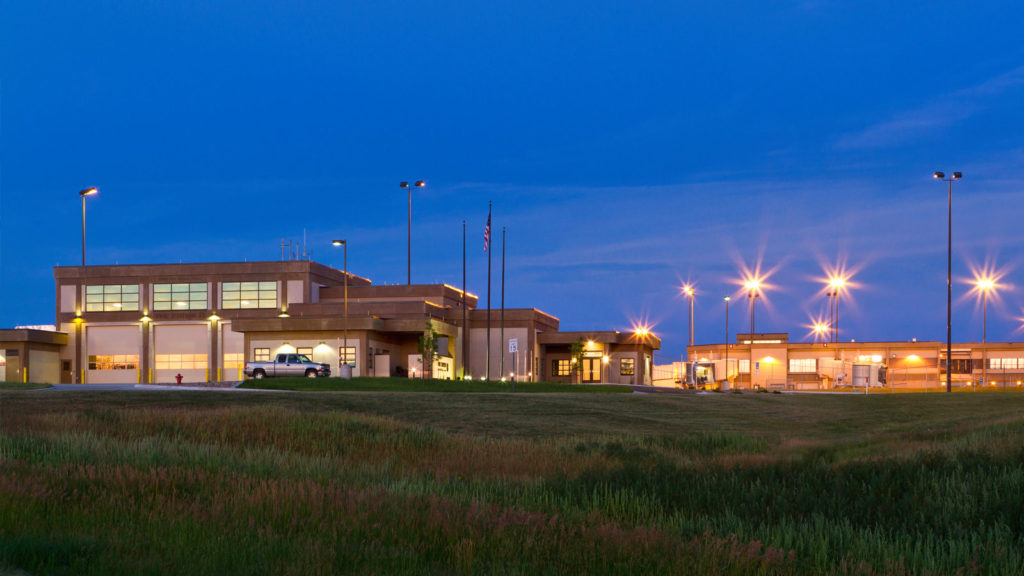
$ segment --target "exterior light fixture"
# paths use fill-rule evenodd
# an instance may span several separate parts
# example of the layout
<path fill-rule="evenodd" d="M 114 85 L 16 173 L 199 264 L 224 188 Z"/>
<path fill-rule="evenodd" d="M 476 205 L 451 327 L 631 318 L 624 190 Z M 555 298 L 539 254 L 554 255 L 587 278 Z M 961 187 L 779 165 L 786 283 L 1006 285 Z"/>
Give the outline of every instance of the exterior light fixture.
<path fill-rule="evenodd" d="M 90 187 L 79 191 L 82 202 L 82 266 L 85 267 L 85 200 L 86 196 L 96 195 L 99 190 L 95 187 Z"/>
<path fill-rule="evenodd" d="M 407 270 L 407 284 L 411 286 L 411 231 L 412 209 L 412 192 L 413 188 L 421 188 L 425 186 L 425 181 L 421 180 L 417 180 L 411 184 L 409 182 L 405 181 L 400 182 L 399 187 L 408 190 L 408 217 Z"/>
<path fill-rule="evenodd" d="M 952 393 L 951 376 L 951 322 L 952 282 L 951 271 L 952 249 L 951 235 L 952 231 L 952 211 L 951 207 L 952 189 L 952 181 L 962 179 L 962 172 L 953 172 L 952 178 L 946 178 L 944 173 L 940 171 L 936 171 L 932 176 L 936 179 L 948 182 L 948 195 L 947 199 L 948 213 L 947 256 L 947 343 L 946 366 L 946 383 L 947 393 Z"/>
<path fill-rule="evenodd" d="M 688 354 L 688 348 L 693 346 L 695 344 L 694 339 L 694 299 L 695 291 L 693 285 L 687 284 L 682 287 L 682 291 L 686 296 L 688 300 L 688 333 L 687 356 Z"/>

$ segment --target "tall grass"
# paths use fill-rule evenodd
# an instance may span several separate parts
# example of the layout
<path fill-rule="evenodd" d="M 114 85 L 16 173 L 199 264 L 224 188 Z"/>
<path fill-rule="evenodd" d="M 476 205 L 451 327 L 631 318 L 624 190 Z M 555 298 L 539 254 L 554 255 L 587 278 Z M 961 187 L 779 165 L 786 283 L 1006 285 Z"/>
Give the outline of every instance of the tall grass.
<path fill-rule="evenodd" d="M 517 418 L 524 425 L 562 413 L 550 433 L 527 436 L 502 432 L 518 423 L 490 410 L 492 399 L 461 400 L 456 409 L 477 428 L 434 424 L 418 402 L 401 407 L 392 394 L 380 394 L 374 409 L 336 409 L 334 397 L 303 396 L 278 406 L 265 397 L 91 394 L 62 395 L 35 392 L 4 394 L 0 409 L 0 569 L 42 574 L 251 574 L 399 573 L 512 574 L 561 573 L 630 574 L 659 572 L 697 574 L 1024 574 L 1024 419 L 988 395 L 962 401 L 993 417 L 973 420 L 945 403 L 923 403 L 914 417 L 893 417 L 883 433 L 869 432 L 879 416 L 874 402 L 717 395 L 710 405 L 699 399 L 550 400 L 540 417 L 524 412 L 536 400 L 523 400 Z M 607 429 L 570 433 L 604 408 L 664 430 L 661 434 Z M 789 426 L 768 425 L 774 418 L 789 419 Z"/>

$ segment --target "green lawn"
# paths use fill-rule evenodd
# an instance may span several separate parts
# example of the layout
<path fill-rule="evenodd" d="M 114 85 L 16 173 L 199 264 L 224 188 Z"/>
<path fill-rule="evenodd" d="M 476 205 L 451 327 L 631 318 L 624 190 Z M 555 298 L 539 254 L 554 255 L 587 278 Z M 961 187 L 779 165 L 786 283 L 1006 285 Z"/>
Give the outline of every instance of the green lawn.
<path fill-rule="evenodd" d="M 0 391 L 9 390 L 32 390 L 49 388 L 52 385 L 48 384 L 33 383 L 31 382 L 27 383 L 15 382 L 0 382 Z"/>
<path fill-rule="evenodd" d="M 1024 396 L 1017 394 L 894 395 L 876 396 L 759 394 L 651 395 L 380 393 L 35 392 L 4 391 L 0 401 L 0 573 L 61 574 L 885 574 L 1024 574 Z"/>
<path fill-rule="evenodd" d="M 348 380 L 337 378 L 316 378 L 289 377 L 283 378 L 250 379 L 242 383 L 239 387 L 252 389 L 324 392 L 331 391 L 386 392 L 420 392 L 517 393 L 633 393 L 629 386 L 611 385 L 582 385 L 548 382 L 513 382 L 468 380 L 447 380 L 396 378 L 359 377 Z"/>

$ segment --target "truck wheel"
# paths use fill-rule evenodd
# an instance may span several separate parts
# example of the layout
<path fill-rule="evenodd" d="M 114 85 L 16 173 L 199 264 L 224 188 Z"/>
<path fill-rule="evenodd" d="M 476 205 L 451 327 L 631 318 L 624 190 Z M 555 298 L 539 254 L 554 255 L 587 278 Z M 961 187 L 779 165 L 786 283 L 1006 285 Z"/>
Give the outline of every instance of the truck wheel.
<path fill-rule="evenodd" d="M 263 379 L 265 376 L 265 372 L 262 370 L 255 370 L 252 376 L 256 379 Z"/>
<path fill-rule="evenodd" d="M 316 378 L 317 376 L 317 371 L 314 369 L 307 369 L 304 375 L 308 378 Z"/>

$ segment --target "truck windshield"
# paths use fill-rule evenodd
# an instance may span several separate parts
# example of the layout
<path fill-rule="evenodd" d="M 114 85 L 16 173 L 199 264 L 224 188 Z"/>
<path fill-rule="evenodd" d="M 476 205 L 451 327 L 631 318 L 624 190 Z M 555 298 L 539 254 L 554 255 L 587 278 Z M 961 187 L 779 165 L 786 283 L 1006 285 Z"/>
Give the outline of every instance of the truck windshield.
<path fill-rule="evenodd" d="M 297 354 L 296 357 L 297 361 L 303 363 L 311 363 L 312 361 L 306 355 L 302 354 Z"/>

